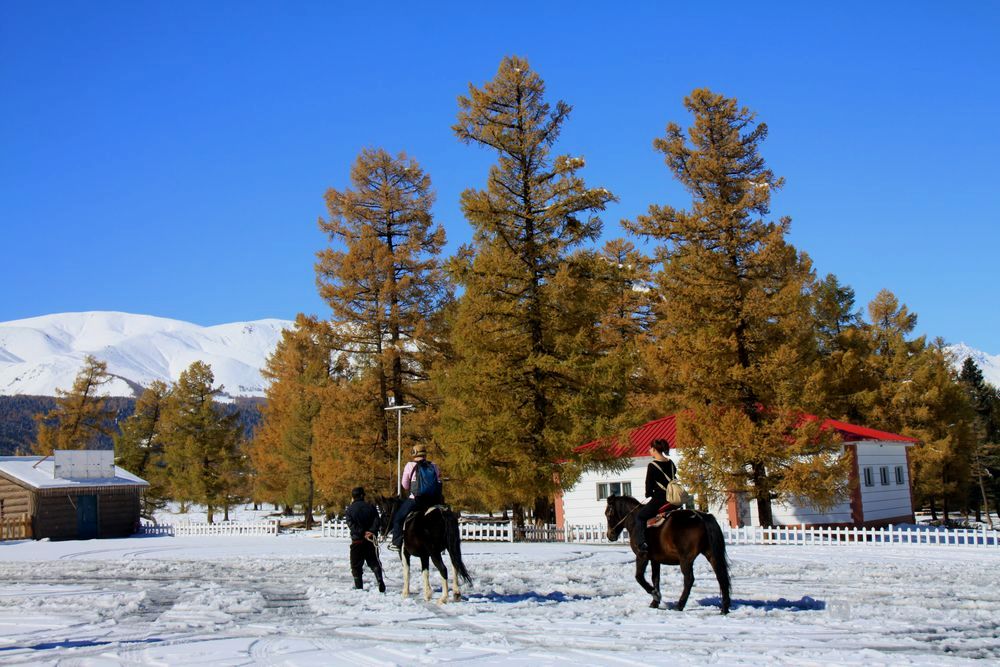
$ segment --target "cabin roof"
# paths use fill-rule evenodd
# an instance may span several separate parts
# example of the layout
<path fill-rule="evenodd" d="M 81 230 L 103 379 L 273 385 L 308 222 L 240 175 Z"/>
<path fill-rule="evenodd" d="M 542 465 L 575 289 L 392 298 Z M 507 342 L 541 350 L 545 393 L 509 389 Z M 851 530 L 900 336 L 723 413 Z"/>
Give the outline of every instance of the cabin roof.
<path fill-rule="evenodd" d="M 109 487 L 144 487 L 149 486 L 148 482 L 117 466 L 114 467 L 115 477 L 69 479 L 53 476 L 54 462 L 53 457 L 29 456 L 0 456 L 0 473 L 16 482 L 20 482 L 32 489 L 43 489 Z"/>

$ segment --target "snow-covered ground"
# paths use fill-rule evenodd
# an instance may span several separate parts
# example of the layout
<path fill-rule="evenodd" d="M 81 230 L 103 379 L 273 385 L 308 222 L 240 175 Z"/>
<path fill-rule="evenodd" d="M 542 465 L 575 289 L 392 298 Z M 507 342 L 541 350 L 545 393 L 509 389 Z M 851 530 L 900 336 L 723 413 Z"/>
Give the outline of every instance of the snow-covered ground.
<path fill-rule="evenodd" d="M 934 547 L 730 547 L 735 600 L 730 616 L 719 616 L 717 587 L 706 562 L 699 560 L 691 599 L 685 612 L 648 609 L 649 599 L 634 582 L 631 554 L 619 545 L 464 543 L 465 560 L 476 581 L 463 591 L 467 600 L 442 606 L 425 603 L 419 594 L 405 601 L 399 597 L 400 565 L 391 552 L 382 551 L 390 592 L 384 595 L 372 590 L 352 591 L 345 540 L 319 537 L 316 531 L 271 537 L 139 537 L 120 540 L 0 543 L 0 663 L 81 665 L 192 664 L 372 665 L 436 663 L 637 665 L 886 664 L 950 665 L 978 658 L 1000 660 L 1000 550 Z M 666 568 L 662 587 L 667 601 L 679 594 L 680 571 Z"/>

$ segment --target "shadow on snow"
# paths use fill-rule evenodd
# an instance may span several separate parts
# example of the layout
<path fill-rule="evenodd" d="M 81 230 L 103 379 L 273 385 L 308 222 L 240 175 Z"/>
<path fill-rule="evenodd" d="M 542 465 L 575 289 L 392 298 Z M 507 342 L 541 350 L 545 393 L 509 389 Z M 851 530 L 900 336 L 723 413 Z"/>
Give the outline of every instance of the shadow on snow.
<path fill-rule="evenodd" d="M 504 594 L 493 592 L 482 594 L 470 594 L 466 596 L 470 601 L 475 600 L 480 600 L 488 602 L 503 603 L 510 603 L 533 602 L 538 603 L 557 602 L 555 603 L 586 600 L 593 599 L 592 596 L 576 595 L 570 595 L 557 591 L 547 594 L 543 594 L 532 591 L 524 593 L 512 594 Z"/>
<path fill-rule="evenodd" d="M 775 600 L 748 600 L 732 599 L 730 608 L 735 609 L 742 607 L 748 607 L 760 609 L 767 611 L 782 610 L 799 612 L 800 611 L 816 611 L 825 610 L 827 605 L 825 601 L 814 599 L 807 595 L 798 600 L 789 600 L 782 598 Z M 719 596 L 700 599 L 698 605 L 719 607 L 722 603 Z M 672 603 L 667 606 L 672 608 Z"/>
<path fill-rule="evenodd" d="M 161 638 L 152 637 L 147 639 L 135 640 L 67 640 L 55 642 L 44 642 L 32 645 L 24 646 L 19 645 L 0 647 L 0 652 L 16 650 L 41 650 L 62 649 L 91 648 L 112 645 L 150 644 L 165 641 Z"/>

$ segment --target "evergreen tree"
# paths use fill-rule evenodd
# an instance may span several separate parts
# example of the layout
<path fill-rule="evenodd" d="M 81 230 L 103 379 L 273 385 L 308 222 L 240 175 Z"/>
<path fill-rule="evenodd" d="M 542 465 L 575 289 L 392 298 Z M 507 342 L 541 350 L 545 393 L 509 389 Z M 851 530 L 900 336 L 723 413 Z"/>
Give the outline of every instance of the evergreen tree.
<path fill-rule="evenodd" d="M 361 399 L 370 405 L 353 415 L 365 414 L 364 422 L 351 420 L 352 433 L 339 433 L 333 440 L 370 444 L 375 449 L 363 458 L 368 469 L 388 470 L 389 464 L 395 465 L 396 449 L 392 444 L 384 408 L 392 395 L 397 405 L 411 404 L 430 409 L 430 398 L 424 390 L 427 380 L 428 327 L 451 294 L 438 257 L 445 242 L 444 228 L 434 225 L 430 210 L 434 200 L 430 179 L 416 162 L 403 154 L 394 157 L 382 149 L 367 149 L 360 154 L 351 171 L 351 187 L 342 190 L 330 189 L 325 196 L 330 218 L 318 222 L 334 246 L 320 251 L 316 268 L 320 293 L 333 310 L 332 323 L 343 340 L 341 348 L 361 370 L 344 396 L 355 408 Z M 346 428 L 347 424 L 337 415 L 330 415 L 330 421 Z"/>
<path fill-rule="evenodd" d="M 993 498 L 993 508 L 997 508 L 998 486 L 998 473 L 1000 473 L 1000 394 L 995 387 L 986 382 L 980 369 L 971 357 L 967 357 L 963 363 L 959 377 L 966 391 L 975 414 L 974 434 L 975 440 L 972 453 L 972 468 L 971 472 L 982 509 L 986 514 L 989 525 L 993 527 L 990 499 Z M 976 502 L 977 519 L 981 520 L 980 504 Z"/>
<path fill-rule="evenodd" d="M 580 282 L 587 269 L 571 257 L 573 251 L 599 235 L 602 223 L 595 214 L 614 198 L 607 190 L 588 188 L 578 174 L 584 159 L 551 153 L 571 108 L 562 101 L 551 106 L 544 100 L 545 84 L 523 59 L 509 56 L 502 61 L 495 77 L 480 88 L 470 84 L 468 96 L 460 96 L 458 121 L 453 128 L 460 140 L 496 151 L 498 161 L 490 169 L 485 190 L 466 189 L 461 198 L 462 211 L 474 230 L 473 243 L 463 249 L 450 267 L 463 292 L 451 323 L 453 362 L 438 376 L 443 400 L 439 439 L 452 456 L 456 474 L 477 488 L 480 502 L 491 509 L 514 504 L 516 520 L 523 521 L 523 505 L 534 503 L 537 517 L 544 519 L 549 507 L 548 497 L 557 486 L 558 461 L 567 459 L 579 440 L 568 405 L 585 389 L 586 379 L 580 364 L 589 363 L 587 343 L 577 340 L 578 333 L 594 325 L 592 309 L 572 297 L 586 293 Z"/>
<path fill-rule="evenodd" d="M 143 494 L 143 515 L 152 519 L 154 511 L 165 506 L 167 495 L 167 481 L 165 472 L 164 449 L 162 440 L 164 407 L 169 393 L 168 385 L 160 381 L 153 381 L 143 392 L 136 404 L 133 414 L 123 421 L 120 433 L 115 436 L 115 456 L 117 465 L 149 482 Z"/>
<path fill-rule="evenodd" d="M 168 396 L 163 422 L 162 438 L 170 483 L 171 496 L 176 500 L 206 504 L 208 523 L 214 523 L 214 513 L 217 508 L 227 509 L 238 497 L 244 478 L 244 463 L 241 448 L 242 431 L 237 413 L 227 414 L 215 403 L 214 398 L 223 387 L 214 388 L 214 377 L 210 365 L 196 360 L 182 374 Z"/>
<path fill-rule="evenodd" d="M 866 361 L 878 381 L 873 388 L 859 392 L 858 404 L 865 414 L 865 422 L 876 427 L 914 437 L 920 442 L 910 450 L 911 478 L 918 507 L 929 502 L 936 517 L 937 501 L 942 501 L 946 520 L 952 507 L 966 507 L 973 431 L 970 407 L 943 350 L 943 343 L 928 345 L 924 337 L 909 338 L 917 323 L 917 317 L 888 290 L 881 290 L 868 306 L 870 325 L 866 328 L 872 353 Z"/>
<path fill-rule="evenodd" d="M 37 454 L 50 455 L 55 450 L 78 450 L 92 448 L 100 438 L 112 435 L 115 430 L 115 411 L 107 407 L 107 399 L 100 395 L 101 388 L 113 378 L 107 373 L 107 364 L 88 354 L 84 360 L 84 366 L 78 373 L 70 390 L 57 389 L 56 406 L 46 414 L 36 416 L 37 436 L 33 449 Z"/>
<path fill-rule="evenodd" d="M 662 268 L 656 275 L 656 319 L 645 349 L 651 375 L 661 381 L 654 398 L 662 412 L 681 410 L 677 447 L 684 448 L 686 480 L 704 496 L 720 498 L 733 491 L 750 491 L 756 500 L 761 524 L 770 526 L 772 496 L 803 496 L 822 507 L 832 504 L 846 492 L 846 460 L 835 443 L 815 432 L 815 424 L 801 420 L 802 396 L 816 348 L 808 291 L 813 279 L 809 259 L 786 242 L 790 219 L 768 222 L 771 194 L 782 186 L 758 152 L 768 128 L 736 100 L 699 88 L 684 100 L 695 121 L 687 133 L 676 123 L 668 124 L 665 137 L 654 142 L 674 176 L 693 197 L 690 210 L 651 205 L 648 214 L 625 224 L 630 231 L 658 242 L 655 255 Z"/>
<path fill-rule="evenodd" d="M 865 411 L 859 403 L 860 393 L 873 390 L 878 385 L 878 379 L 867 362 L 873 350 L 861 313 L 855 308 L 855 294 L 853 289 L 840 283 L 835 275 L 829 273 L 823 280 L 815 283 L 810 291 L 816 341 L 816 356 L 813 360 L 809 380 L 803 394 L 803 403 L 807 410 L 852 423 L 864 423 L 867 418 Z"/>
<path fill-rule="evenodd" d="M 316 432 L 316 421 L 324 402 L 324 391 L 331 383 L 335 372 L 332 351 L 337 344 L 330 324 L 299 313 L 294 328 L 283 331 L 281 341 L 268 359 L 263 374 L 270 382 L 267 392 L 267 402 L 262 412 L 262 421 L 255 433 L 249 453 L 254 466 L 255 499 L 304 507 L 306 528 L 311 528 L 316 497 L 315 471 L 316 459 L 316 442 L 323 435 Z"/>

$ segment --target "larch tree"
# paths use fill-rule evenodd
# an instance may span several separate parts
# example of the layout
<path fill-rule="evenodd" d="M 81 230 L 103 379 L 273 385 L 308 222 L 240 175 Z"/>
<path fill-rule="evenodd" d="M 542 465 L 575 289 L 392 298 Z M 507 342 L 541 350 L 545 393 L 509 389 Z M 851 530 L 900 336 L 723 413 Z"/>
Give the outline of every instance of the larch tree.
<path fill-rule="evenodd" d="M 664 155 L 668 168 L 693 198 L 689 210 L 652 205 L 647 214 L 625 224 L 630 231 L 654 242 L 660 269 L 656 276 L 655 321 L 645 347 L 650 373 L 661 380 L 653 398 L 662 411 L 680 411 L 678 443 L 684 454 L 683 478 L 705 498 L 724 499 L 729 493 L 746 491 L 755 499 L 762 525 L 772 524 L 771 500 L 776 497 L 804 497 L 818 507 L 830 506 L 847 493 L 847 459 L 831 439 L 818 434 L 815 423 L 801 419 L 801 397 L 816 349 L 807 294 L 813 279 L 810 260 L 786 241 L 791 220 L 767 221 L 772 193 L 784 184 L 766 165 L 758 149 L 767 135 L 767 125 L 756 121 L 755 114 L 733 99 L 699 88 L 683 101 L 695 118 L 687 133 L 673 121 L 653 147 Z"/>
<path fill-rule="evenodd" d="M 330 323 L 300 314 L 296 318 L 294 328 L 284 330 L 276 348 L 267 361 L 262 375 L 270 382 L 267 391 L 267 402 L 262 411 L 262 419 L 251 443 L 249 453 L 254 469 L 255 499 L 304 507 L 306 529 L 314 524 L 313 511 L 316 502 L 316 443 L 323 435 L 317 433 L 316 422 L 322 408 L 326 390 L 332 382 L 335 373 L 333 349 L 338 344 Z"/>
<path fill-rule="evenodd" d="M 431 209 L 434 199 L 430 178 L 415 161 L 404 154 L 394 156 L 382 149 L 366 149 L 359 155 L 351 171 L 351 187 L 325 193 L 329 217 L 318 222 L 332 244 L 318 253 L 316 269 L 319 292 L 332 309 L 332 324 L 343 341 L 339 351 L 349 355 L 358 372 L 352 373 L 355 384 L 343 394 L 356 408 L 358 400 L 368 403 L 362 422 L 331 413 L 327 421 L 356 431 L 334 434 L 332 440 L 355 443 L 351 456 L 362 454 L 367 469 L 387 470 L 395 465 L 396 449 L 390 441 L 390 430 L 384 409 L 392 396 L 397 405 L 412 404 L 423 409 L 433 407 L 426 392 L 427 368 L 420 356 L 425 352 L 428 325 L 451 294 L 439 257 L 445 242 L 444 229 L 432 221 Z"/>
<path fill-rule="evenodd" d="M 213 524 L 215 509 L 222 508 L 227 511 L 242 484 L 244 471 L 243 454 L 241 450 L 242 430 L 237 414 L 227 414 L 215 401 L 215 397 L 223 388 L 214 386 L 214 375 L 209 364 L 196 360 L 181 373 L 166 402 L 162 438 L 170 483 L 171 496 L 176 500 L 206 504 L 208 522 Z"/>
<path fill-rule="evenodd" d="M 866 329 L 872 353 L 866 361 L 878 380 L 874 387 L 860 392 L 857 403 L 866 413 L 865 423 L 915 438 L 920 442 L 909 451 L 911 481 L 917 506 L 930 505 L 935 518 L 940 501 L 946 519 L 952 508 L 966 508 L 974 434 L 972 409 L 940 342 L 928 345 L 924 337 L 910 338 L 918 318 L 889 290 L 881 290 L 868 305 L 870 323 Z"/>
<path fill-rule="evenodd" d="M 33 449 L 37 454 L 50 455 L 55 450 L 77 450 L 93 448 L 101 439 L 112 436 L 115 432 L 115 411 L 107 406 L 106 398 L 101 395 L 101 390 L 112 378 L 107 371 L 107 364 L 88 354 L 84 360 L 84 364 L 74 380 L 72 387 L 68 390 L 57 389 L 56 406 L 46 414 L 35 416 L 37 434 Z"/>
<path fill-rule="evenodd" d="M 168 385 L 161 381 L 153 381 L 143 392 L 137 401 L 133 413 L 122 422 L 120 433 L 115 436 L 115 460 L 117 465 L 147 481 L 150 485 L 143 491 L 143 515 L 150 518 L 156 510 L 165 506 L 167 498 L 167 480 L 164 457 L 163 435 L 165 406 L 169 391 Z"/>
<path fill-rule="evenodd" d="M 451 455 L 457 474 L 477 489 L 481 503 L 490 509 L 514 504 L 516 521 L 523 522 L 523 507 L 534 505 L 537 519 L 549 513 L 549 496 L 558 487 L 559 462 L 569 458 L 577 439 L 569 405 L 585 387 L 585 376 L 580 372 L 589 348 L 575 336 L 594 327 L 592 308 L 573 299 L 581 294 L 583 270 L 571 254 L 599 236 L 602 224 L 597 215 L 614 198 L 608 190 L 588 188 L 578 172 L 584 165 L 583 158 L 552 154 L 553 149 L 571 109 L 566 103 L 547 104 L 542 80 L 522 58 L 508 57 L 502 61 L 495 77 L 480 88 L 470 84 L 468 95 L 459 97 L 458 122 L 452 127 L 460 140 L 497 153 L 484 190 L 468 189 L 461 196 L 462 211 L 475 232 L 471 246 L 464 247 L 449 267 L 462 292 L 450 326 L 453 361 L 438 375 L 443 415 L 436 433 Z"/>

